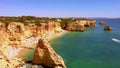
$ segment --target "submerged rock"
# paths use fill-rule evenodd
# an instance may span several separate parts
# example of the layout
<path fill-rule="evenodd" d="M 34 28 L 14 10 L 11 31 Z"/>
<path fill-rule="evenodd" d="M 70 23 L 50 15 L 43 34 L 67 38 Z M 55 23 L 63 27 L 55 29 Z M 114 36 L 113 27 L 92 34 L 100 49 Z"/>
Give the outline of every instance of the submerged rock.
<path fill-rule="evenodd" d="M 60 56 L 54 51 L 49 43 L 50 42 L 48 42 L 44 40 L 40 39 L 34 53 L 34 55 L 32 63 L 35 64 L 40 64 L 48 68 L 66 68 L 66 67 L 63 60 L 61 56 Z"/>
<path fill-rule="evenodd" d="M 104 30 L 112 30 L 112 27 L 110 26 L 106 26 L 105 25 Z"/>

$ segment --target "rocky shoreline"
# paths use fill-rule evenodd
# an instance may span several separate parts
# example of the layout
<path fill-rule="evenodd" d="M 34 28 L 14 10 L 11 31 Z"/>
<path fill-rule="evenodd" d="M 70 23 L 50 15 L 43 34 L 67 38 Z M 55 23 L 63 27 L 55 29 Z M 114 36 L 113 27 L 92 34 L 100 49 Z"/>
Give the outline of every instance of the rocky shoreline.
<path fill-rule="evenodd" d="M 0 66 L 4 66 L 2 65 L 6 66 L 1 68 L 19 68 L 26 63 L 25 62 L 25 61 L 20 58 L 14 58 L 20 53 L 18 52 L 22 52 L 23 49 L 32 49 L 39 44 L 40 46 L 39 42 L 37 42 L 41 40 L 42 42 L 41 43 L 45 41 L 42 41 L 43 40 L 49 41 L 54 38 L 62 35 L 63 34 L 68 32 L 69 31 L 84 31 L 85 29 L 85 27 L 95 27 L 96 23 L 97 22 L 93 20 L 83 19 L 78 19 L 70 21 L 70 23 L 66 22 L 64 24 L 59 23 L 63 21 L 46 21 L 46 19 L 44 23 L 40 23 L 40 26 L 36 26 L 35 23 L 30 23 L 26 25 L 20 22 L 16 22 L 2 23 L 1 21 L 0 26 L 0 37 L 1 35 L 0 44 L 0 49 L 1 53 L 0 53 L 1 55 L 0 56 L 4 58 L 1 58 L 0 61 L 1 62 Z M 50 44 L 46 45 L 46 42 L 43 48 L 41 45 L 40 48 L 35 47 L 37 48 L 35 49 L 41 49 L 44 51 L 39 51 L 41 55 L 40 55 L 38 56 L 43 58 L 41 60 L 51 59 L 49 57 L 47 58 L 40 56 L 44 54 L 46 54 L 46 56 L 51 56 L 51 58 L 55 58 L 52 60 L 46 61 L 51 63 L 47 63 L 44 61 L 38 64 L 44 65 L 49 67 L 60 68 L 66 68 L 66 67 L 63 60 L 59 58 L 59 55 L 56 53 L 54 51 L 50 46 L 49 48 Z M 46 51 L 45 52 L 47 51 L 49 53 L 42 53 L 42 52 Z M 33 60 L 34 62 L 38 62 L 37 60 Z M 3 59 L 6 62 L 2 63 Z M 63 19 L 66 21 L 67 21 L 67 19 Z M 63 25 L 65 26 L 63 28 L 62 24 Z M 58 61 L 57 57 L 58 58 L 60 59 Z M 12 63 L 12 66 L 9 65 Z M 13 62 L 11 61 L 16 60 Z M 44 49 L 45 47 L 45 51 Z M 36 57 L 35 55 L 34 57 Z M 23 67 L 25 67 L 24 65 Z M 36 54 L 36 51 L 35 52 Z M 55 55 L 57 56 L 54 56 Z M 15 64 L 16 63 L 18 64 Z M 51 66 L 52 65 L 54 66 Z"/>
<path fill-rule="evenodd" d="M 62 30 L 62 32 L 58 33 L 51 33 L 50 35 L 50 32 L 47 36 L 47 37 L 42 38 L 43 40 L 49 41 L 64 34 L 68 33 L 68 31 Z M 20 58 L 22 56 L 28 52 L 30 50 L 28 49 L 21 49 L 23 50 L 19 51 L 19 53 L 16 57 Z M 28 66 L 31 67 L 35 67 L 38 68 L 36 67 L 40 68 L 38 67 L 43 68 L 41 65 L 32 64 L 32 62 L 30 59 L 31 62 L 30 63 L 26 63 L 26 64 L 22 66 L 24 67 Z M 36 47 L 37 42 L 39 41 L 39 39 L 41 39 L 40 37 L 38 40 L 36 40 L 36 44 L 34 43 Z M 36 39 L 38 38 L 34 38 L 35 39 Z M 34 48 L 35 48 L 35 47 L 34 46 Z M 28 61 L 28 60 L 27 59 L 27 61 Z"/>

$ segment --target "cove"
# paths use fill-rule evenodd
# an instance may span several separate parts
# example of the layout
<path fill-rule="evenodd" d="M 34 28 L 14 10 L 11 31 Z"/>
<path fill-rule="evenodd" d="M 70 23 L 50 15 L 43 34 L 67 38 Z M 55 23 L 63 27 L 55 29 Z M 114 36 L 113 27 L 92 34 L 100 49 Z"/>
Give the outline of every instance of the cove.
<path fill-rule="evenodd" d="M 68 68 L 120 68 L 120 43 L 118 43 L 112 40 L 112 38 L 115 38 L 120 39 L 120 30 L 119 32 L 120 22 L 119 18 L 118 20 L 114 19 L 108 19 L 110 20 L 105 20 L 107 23 L 113 27 L 113 31 L 104 31 L 103 28 L 104 26 L 97 23 L 96 28 L 87 28 L 85 32 L 69 32 L 65 34 L 50 41 L 51 44 L 54 49 L 64 60 L 67 67 Z M 32 60 L 34 52 L 34 50 L 30 50 L 23 56 L 22 56 L 23 58 L 28 60 Z M 99 21 L 98 19 L 97 21 Z"/>

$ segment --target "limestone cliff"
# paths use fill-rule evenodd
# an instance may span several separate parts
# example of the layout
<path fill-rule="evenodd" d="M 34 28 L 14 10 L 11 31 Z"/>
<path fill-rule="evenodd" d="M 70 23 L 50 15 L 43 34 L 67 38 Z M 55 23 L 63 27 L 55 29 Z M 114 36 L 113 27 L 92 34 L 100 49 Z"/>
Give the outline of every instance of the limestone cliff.
<path fill-rule="evenodd" d="M 31 23 L 25 26 L 23 23 L 17 22 L 2 23 L 0 23 L 0 32 L 1 40 L 0 38 L 1 42 L 0 40 L 0 45 L 4 45 L 2 44 L 7 43 L 5 45 L 17 46 L 26 45 L 25 40 L 26 42 L 26 39 L 33 37 L 44 37 L 42 38 L 46 37 L 49 33 L 56 33 L 62 31 L 61 26 L 59 22 L 49 21 L 50 22 L 42 23 L 41 22 L 41 26 L 37 26 L 33 23 Z"/>
<path fill-rule="evenodd" d="M 40 36 L 42 38 L 47 37 L 45 36 L 52 32 L 55 33 L 61 31 L 61 26 L 59 22 L 50 21 L 50 22 L 45 23 L 41 23 L 41 26 L 37 26 L 33 23 L 31 23 L 25 26 L 23 23 L 17 22 L 1 23 L 0 24 L 0 38 L 1 36 L 0 43 L 0 53 L 1 51 L 0 56 L 4 57 L 3 58 L 3 60 L 1 57 L 0 61 L 1 65 L 0 63 L 0 68 L 3 64 L 4 66 L 2 68 L 8 67 L 9 68 L 15 68 L 17 66 L 21 65 L 23 61 L 20 61 L 20 63 L 18 58 L 16 59 L 14 59 L 15 55 L 17 55 L 21 49 L 22 48 L 27 48 L 31 47 L 27 45 L 32 45 L 36 43 L 37 43 L 37 42 L 36 38 L 37 40 Z M 10 60 L 10 64 L 9 62 Z"/>
<path fill-rule="evenodd" d="M 36 37 L 41 36 L 39 37 L 44 37 L 48 34 L 52 32 L 55 33 L 57 30 L 58 32 L 62 30 L 61 27 L 60 23 L 59 22 L 49 21 L 50 22 L 42 23 L 41 22 L 41 26 L 37 26 L 34 24 L 33 23 L 29 24 L 27 25 L 29 26 L 25 26 L 25 32 L 24 30 L 25 36 L 29 38 L 30 37 Z"/>
<path fill-rule="evenodd" d="M 38 27 L 38 31 L 39 33 L 38 34 L 42 36 L 46 36 L 47 34 L 52 33 L 60 32 L 62 30 L 61 26 L 59 22 L 50 21 L 50 22 L 45 23 L 41 23 L 41 25 L 42 26 Z"/>
<path fill-rule="evenodd" d="M 66 24 L 65 29 L 69 31 L 85 31 L 85 27 L 95 27 L 96 25 L 96 21 L 92 20 L 76 20 L 75 22 L 69 23 Z"/>
<path fill-rule="evenodd" d="M 79 24 L 80 23 L 76 23 L 72 22 L 74 23 L 69 23 L 67 24 L 65 29 L 69 31 L 85 31 L 85 27 L 84 26 Z"/>
<path fill-rule="evenodd" d="M 24 38 L 24 33 L 25 29 L 24 28 L 24 24 L 17 22 L 13 22 L 9 23 L 6 27 L 7 27 L 7 32 L 9 41 L 9 45 L 13 45 L 16 46 L 25 45 L 25 39 L 24 41 L 25 36 Z"/>
<path fill-rule="evenodd" d="M 48 42 L 44 40 L 40 39 L 35 50 L 33 59 L 33 63 L 36 64 L 40 64 L 45 66 L 49 68 L 66 68 L 63 60 L 52 48 Z"/>
<path fill-rule="evenodd" d="M 7 62 L 7 65 L 12 64 L 12 62 L 10 64 L 9 61 L 14 61 L 13 60 L 15 55 L 19 53 L 20 49 L 23 48 L 30 47 L 30 45 L 33 45 L 37 43 L 39 41 L 35 39 L 44 38 L 44 39 L 49 38 L 47 37 L 51 35 L 50 34 L 58 33 L 62 32 L 62 30 L 60 22 L 52 21 L 47 21 L 49 22 L 39 23 L 41 24 L 40 26 L 36 26 L 34 23 L 30 23 L 27 25 L 22 24 L 24 23 L 16 22 L 0 23 L 0 38 L 1 36 L 0 41 L 0 56 L 2 56 L 6 59 L 0 59 L 0 62 L 5 61 L 6 64 Z M 65 68 L 65 65 L 63 59 L 55 52 L 47 41 L 44 41 L 40 39 L 35 52 L 34 56 L 33 63 L 37 64 L 41 64 L 46 66 L 56 68 L 58 67 Z M 75 22 L 69 23 L 64 26 L 66 26 L 65 30 L 74 31 L 84 31 L 86 26 L 93 27 L 97 24 L 95 24 L 95 21 L 91 20 L 76 20 Z M 19 62 L 15 60 L 17 64 L 14 66 L 21 64 L 21 61 L 19 64 Z"/>

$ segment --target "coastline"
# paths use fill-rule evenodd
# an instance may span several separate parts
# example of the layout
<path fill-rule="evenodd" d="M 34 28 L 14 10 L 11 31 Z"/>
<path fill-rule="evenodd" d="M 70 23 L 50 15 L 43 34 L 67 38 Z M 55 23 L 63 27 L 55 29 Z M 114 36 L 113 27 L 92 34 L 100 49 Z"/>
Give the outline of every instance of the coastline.
<path fill-rule="evenodd" d="M 46 39 L 49 41 L 55 38 L 63 35 L 69 32 L 65 30 L 61 30 L 63 31 L 59 33 L 54 33 L 50 34 L 50 36 Z"/>
<path fill-rule="evenodd" d="M 50 41 L 55 38 L 59 37 L 69 32 L 65 30 L 60 31 L 62 32 L 56 33 L 52 33 L 52 32 L 48 34 L 45 38 L 46 40 Z M 20 58 L 25 55 L 25 54 L 29 52 L 29 49 L 21 49 L 15 57 L 16 58 Z M 33 48 L 37 47 L 33 45 L 37 45 L 35 44 L 31 45 L 35 47 Z"/>
<path fill-rule="evenodd" d="M 40 45 L 38 44 L 42 44 L 37 42 L 41 40 L 47 41 L 48 45 L 49 43 L 48 47 L 49 46 L 51 45 L 49 44 L 51 40 L 57 37 L 61 36 L 66 33 L 70 31 L 74 31 L 78 30 L 80 31 L 84 31 L 85 25 L 90 26 L 94 26 L 96 21 L 90 20 L 89 19 L 90 23 L 90 25 L 86 24 L 88 21 L 86 18 L 84 21 L 80 19 L 76 20 L 78 19 L 74 20 L 76 21 L 75 23 L 72 19 L 71 23 L 67 24 L 64 21 L 64 19 L 60 19 L 61 21 L 61 22 L 59 21 L 51 20 L 51 17 L 50 20 L 46 21 L 45 19 L 45 22 L 39 24 L 39 25 L 35 23 L 40 23 L 35 21 L 37 20 L 35 19 L 36 20 L 32 20 L 36 22 L 33 23 L 24 24 L 27 22 L 12 22 L 8 24 L 9 23 L 5 24 L 7 23 L 1 25 L 1 26 L 6 25 L 2 28 L 5 29 L 7 28 L 7 30 L 5 30 L 6 34 L 6 36 L 8 36 L 6 40 L 8 40 L 6 44 L 11 46 L 10 49 L 6 49 L 9 51 L 6 53 L 9 60 L 13 59 L 15 58 L 20 59 L 24 62 L 34 60 L 33 57 L 37 57 L 32 55 L 37 52 L 33 50 L 37 48 L 35 47 Z M 69 18 L 67 19 L 65 19 L 65 21 L 69 20 Z M 63 30 L 62 28 L 65 27 L 64 29 L 66 30 Z M 53 50 L 54 51 L 50 51 L 50 53 L 55 51 Z M 44 52 L 46 54 L 50 54 L 45 52 Z M 49 51 L 49 47 L 47 50 Z M 38 21 L 42 22 L 39 20 L 38 20 Z M 51 49 L 53 48 L 51 47 L 50 47 Z M 47 46 L 46 44 L 45 47 Z M 53 57 L 55 56 L 54 54 Z M 63 59 L 62 60 L 64 63 Z M 58 63 L 57 65 L 59 65 Z M 79 24 L 80 23 L 82 24 Z M 49 56 L 48 57 L 49 59 Z M 55 59 L 56 61 L 56 58 Z"/>

